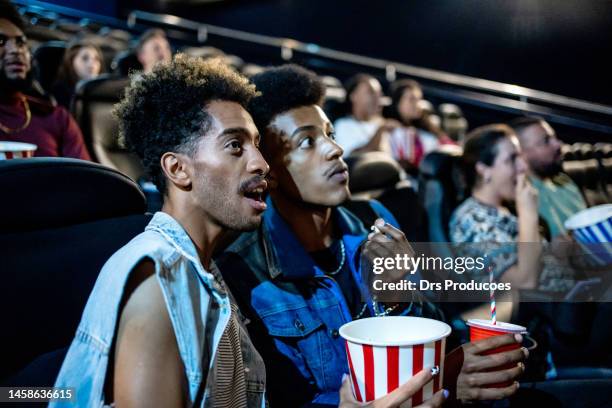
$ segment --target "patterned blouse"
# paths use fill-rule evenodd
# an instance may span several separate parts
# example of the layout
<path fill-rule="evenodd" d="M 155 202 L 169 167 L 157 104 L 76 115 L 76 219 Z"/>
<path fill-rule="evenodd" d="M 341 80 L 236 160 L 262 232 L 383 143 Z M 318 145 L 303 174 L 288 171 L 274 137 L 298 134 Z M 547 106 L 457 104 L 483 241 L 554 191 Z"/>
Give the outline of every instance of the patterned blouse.
<path fill-rule="evenodd" d="M 492 267 L 495 280 L 499 281 L 500 277 L 511 267 L 518 263 L 517 241 L 519 233 L 518 226 L 518 218 L 509 212 L 502 212 L 498 208 L 486 205 L 471 197 L 461 204 L 452 215 L 450 222 L 450 240 L 456 244 L 463 244 L 455 247 L 457 255 L 473 257 L 486 257 L 487 265 Z M 572 288 L 575 284 L 574 271 L 572 267 L 559 260 L 547 251 L 545 247 L 542 257 L 542 269 L 539 279 L 538 289 L 546 291 L 563 292 Z M 472 269 L 469 277 L 481 282 L 489 281 L 488 269 Z"/>

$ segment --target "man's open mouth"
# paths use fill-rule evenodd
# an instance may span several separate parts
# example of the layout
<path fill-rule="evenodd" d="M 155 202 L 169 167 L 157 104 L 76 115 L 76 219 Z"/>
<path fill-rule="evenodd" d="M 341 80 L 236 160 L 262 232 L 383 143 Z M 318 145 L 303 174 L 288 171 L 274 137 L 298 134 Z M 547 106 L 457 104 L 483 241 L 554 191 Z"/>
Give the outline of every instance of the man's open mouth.
<path fill-rule="evenodd" d="M 264 200 L 264 194 L 267 188 L 267 181 L 262 181 L 249 185 L 243 190 L 243 194 L 247 200 L 250 205 L 255 209 L 260 211 L 264 211 L 267 207 L 267 206 Z"/>

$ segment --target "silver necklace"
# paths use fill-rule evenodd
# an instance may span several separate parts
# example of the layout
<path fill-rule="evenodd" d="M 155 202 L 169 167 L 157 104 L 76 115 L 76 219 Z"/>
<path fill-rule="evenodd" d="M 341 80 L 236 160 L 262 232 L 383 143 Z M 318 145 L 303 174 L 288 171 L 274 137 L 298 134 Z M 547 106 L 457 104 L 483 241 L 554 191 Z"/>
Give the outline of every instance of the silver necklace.
<path fill-rule="evenodd" d="M 337 269 L 333 271 L 328 273 L 328 275 L 335 275 L 339 273 L 343 267 L 345 262 L 345 248 L 342 239 L 340 239 L 340 243 L 341 259 L 340 264 Z"/>

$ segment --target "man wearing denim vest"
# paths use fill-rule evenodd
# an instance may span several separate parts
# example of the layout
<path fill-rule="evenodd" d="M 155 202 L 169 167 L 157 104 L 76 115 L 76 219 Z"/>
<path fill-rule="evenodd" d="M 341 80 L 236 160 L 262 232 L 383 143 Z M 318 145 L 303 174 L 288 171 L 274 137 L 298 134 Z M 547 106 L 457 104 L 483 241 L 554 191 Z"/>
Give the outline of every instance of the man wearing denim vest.
<path fill-rule="evenodd" d="M 265 371 L 261 358 L 249 340 L 242 319 L 211 258 L 216 245 L 228 229 L 247 230 L 258 227 L 266 205 L 262 198 L 268 166 L 258 150 L 259 134 L 245 107 L 256 92 L 248 80 L 220 64 L 177 55 L 171 63 L 157 65 L 153 71 L 133 79 L 124 99 L 116 108 L 122 134 L 129 149 L 137 154 L 164 198 L 163 210 L 155 214 L 146 230 L 113 255 L 104 266 L 87 303 L 82 318 L 55 385 L 75 388 L 76 399 L 70 403 L 52 403 L 51 406 L 101 407 L 113 404 L 119 407 L 262 407 L 265 403 Z"/>
<path fill-rule="evenodd" d="M 408 253 L 411 248 L 392 215 L 379 203 L 371 201 L 371 209 L 377 216 L 376 231 L 370 232 L 355 215 L 340 205 L 349 197 L 347 168 L 342 159 L 343 150 L 335 141 L 333 127 L 320 106 L 324 93 L 324 87 L 314 73 L 292 64 L 264 71 L 251 79 L 262 95 L 252 100 L 249 109 L 262 135 L 262 152 L 270 165 L 270 195 L 262 224 L 256 231 L 244 233 L 216 259 L 225 280 L 238 301 L 241 310 L 251 321 L 248 326 L 250 336 L 266 363 L 268 397 L 272 407 L 297 407 L 310 404 L 336 406 L 339 401 L 347 407 L 360 405 L 347 399 L 351 397 L 350 386 L 341 379 L 348 370 L 344 344 L 338 333 L 339 327 L 353 319 L 383 313 L 437 316 L 429 303 L 383 304 L 370 301 L 362 302 L 363 288 L 359 255 L 373 243 L 393 243 Z M 526 349 L 498 355 L 494 358 L 477 355 L 484 351 L 521 340 L 510 336 L 500 336 L 478 343 L 465 345 L 452 355 L 447 355 L 444 385 L 456 399 L 498 399 L 515 393 L 518 383 L 499 389 L 485 388 L 487 384 L 514 379 L 522 372 Z M 499 358 L 518 363 L 516 367 L 494 373 L 484 373 L 485 369 L 499 365 Z M 433 407 L 441 404 L 448 392 L 442 390 L 426 403 Z M 421 388 L 412 386 L 412 393 Z"/>

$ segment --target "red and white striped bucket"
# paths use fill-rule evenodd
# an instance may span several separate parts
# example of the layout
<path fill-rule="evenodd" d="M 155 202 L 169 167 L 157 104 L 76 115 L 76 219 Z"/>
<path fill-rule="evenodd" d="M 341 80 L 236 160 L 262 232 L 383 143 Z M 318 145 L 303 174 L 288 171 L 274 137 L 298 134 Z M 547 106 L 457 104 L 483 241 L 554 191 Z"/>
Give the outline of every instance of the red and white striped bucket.
<path fill-rule="evenodd" d="M 440 321 L 418 317 L 386 316 L 361 319 L 343 325 L 339 330 L 340 334 L 346 341 L 346 348 L 350 375 L 354 396 L 359 402 L 368 402 L 379 398 L 394 390 L 424 368 L 436 366 L 440 367 L 440 374 L 400 407 L 409 407 L 418 405 L 441 389 L 446 337 L 451 333 L 451 327 Z"/>
<path fill-rule="evenodd" d="M 22 158 L 28 158 L 33 157 L 34 153 L 37 148 L 37 146 L 33 144 L 20 142 L 0 141 L 0 160 L 4 160 Z"/>

